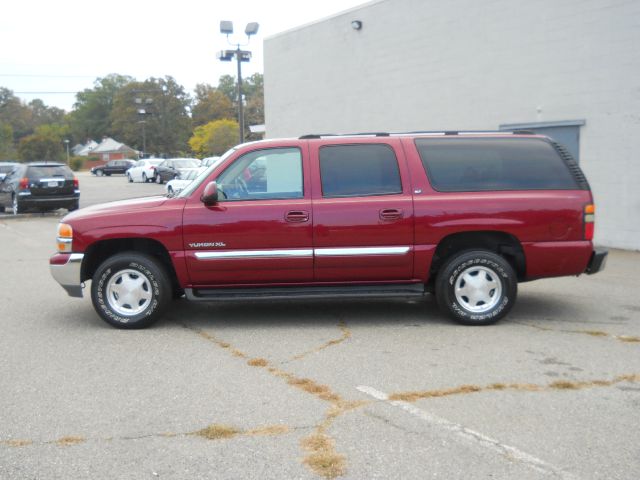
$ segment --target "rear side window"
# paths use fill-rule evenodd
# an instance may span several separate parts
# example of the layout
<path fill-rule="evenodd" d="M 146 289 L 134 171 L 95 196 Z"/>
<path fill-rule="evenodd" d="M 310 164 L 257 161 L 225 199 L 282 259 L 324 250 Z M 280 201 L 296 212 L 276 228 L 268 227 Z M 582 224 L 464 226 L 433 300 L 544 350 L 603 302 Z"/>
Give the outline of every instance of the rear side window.
<path fill-rule="evenodd" d="M 68 179 L 73 178 L 73 174 L 69 168 L 63 165 L 54 165 L 50 166 L 44 165 L 39 166 L 29 166 L 27 174 L 29 178 L 36 178 L 59 177 L 64 177 Z"/>
<path fill-rule="evenodd" d="M 321 147 L 319 155 L 323 197 L 346 197 L 395 194 L 403 192 L 397 160 L 393 149 L 387 145 L 379 144 L 363 145 L 335 145 Z"/>
<path fill-rule="evenodd" d="M 447 139 L 416 139 L 416 145 L 424 167 L 432 185 L 438 191 L 449 192 L 505 190 L 522 190 L 579 189 L 576 181 L 563 160 L 550 143 L 544 140 L 532 138 L 463 138 Z"/>

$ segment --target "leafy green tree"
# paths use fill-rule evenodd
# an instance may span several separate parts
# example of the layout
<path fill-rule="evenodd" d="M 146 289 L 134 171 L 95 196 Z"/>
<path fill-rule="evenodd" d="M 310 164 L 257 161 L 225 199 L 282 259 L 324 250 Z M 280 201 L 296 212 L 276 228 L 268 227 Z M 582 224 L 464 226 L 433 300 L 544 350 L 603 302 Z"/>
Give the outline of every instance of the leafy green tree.
<path fill-rule="evenodd" d="M 202 157 L 220 155 L 233 146 L 237 144 L 239 133 L 239 125 L 236 121 L 227 119 L 223 119 L 210 122 L 196 128 L 193 135 L 189 141 L 189 144 L 196 155 Z"/>
<path fill-rule="evenodd" d="M 65 136 L 65 128 L 53 125 L 43 125 L 36 128 L 34 133 L 21 139 L 19 145 L 19 155 L 22 160 L 29 161 L 38 161 L 42 160 L 51 161 L 62 161 L 64 158 L 63 137 Z"/>
<path fill-rule="evenodd" d="M 32 121 L 32 112 L 19 98 L 14 95 L 12 91 L 4 87 L 0 87 L 0 122 L 9 124 L 12 129 L 14 137 L 14 142 L 26 135 L 33 133 L 34 129 Z"/>
<path fill-rule="evenodd" d="M 206 84 L 197 84 L 195 90 L 195 95 L 194 104 L 192 108 L 192 118 L 194 126 L 200 126 L 214 120 L 229 118 L 234 118 L 235 114 L 234 108 L 232 103 L 229 99 L 223 92 L 216 88 Z"/>
<path fill-rule="evenodd" d="M 111 74 L 103 78 L 98 78 L 94 83 L 94 88 L 85 90 L 77 94 L 74 109 L 69 116 L 71 133 L 75 141 L 83 143 L 90 138 L 99 141 L 102 137 L 112 135 L 111 114 L 117 94 L 125 87 L 134 81 L 132 77 L 115 74 Z"/>
<path fill-rule="evenodd" d="M 185 89 L 170 76 L 162 78 L 150 78 L 142 82 L 131 82 L 119 90 L 116 96 L 110 117 L 111 123 L 111 132 L 115 138 L 138 150 L 142 150 L 146 143 L 146 151 L 161 155 L 174 156 L 188 149 L 188 140 L 191 133 L 192 125 L 188 110 L 191 100 Z M 135 103 L 137 98 L 141 103 Z"/>
<path fill-rule="evenodd" d="M 17 152 L 14 145 L 13 129 L 9 123 L 0 122 L 0 160 L 15 160 L 17 157 Z"/>

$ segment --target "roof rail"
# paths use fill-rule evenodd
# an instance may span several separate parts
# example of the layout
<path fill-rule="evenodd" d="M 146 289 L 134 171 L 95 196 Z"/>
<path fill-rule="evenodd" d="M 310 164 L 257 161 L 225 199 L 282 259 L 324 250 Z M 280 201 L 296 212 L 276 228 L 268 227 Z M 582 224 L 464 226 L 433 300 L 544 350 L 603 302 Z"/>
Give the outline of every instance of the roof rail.
<path fill-rule="evenodd" d="M 513 130 L 472 130 L 456 131 L 450 130 L 418 131 L 396 132 L 365 132 L 341 134 L 309 134 L 298 137 L 300 139 L 319 139 L 323 137 L 361 136 L 369 136 L 384 137 L 400 135 L 443 135 L 447 136 L 462 135 L 491 135 L 500 134 L 507 135 L 511 134 L 518 135 L 535 135 L 536 133 L 530 130 L 520 129 L 515 129 Z"/>

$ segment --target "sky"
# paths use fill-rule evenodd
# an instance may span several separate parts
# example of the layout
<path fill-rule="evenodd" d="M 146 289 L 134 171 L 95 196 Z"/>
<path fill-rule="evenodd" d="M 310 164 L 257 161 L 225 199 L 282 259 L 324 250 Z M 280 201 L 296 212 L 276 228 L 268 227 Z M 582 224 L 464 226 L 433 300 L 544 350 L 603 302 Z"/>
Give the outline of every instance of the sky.
<path fill-rule="evenodd" d="M 46 104 L 70 111 L 75 100 L 75 92 L 94 87 L 95 79 L 113 73 L 131 76 L 138 80 L 154 77 L 172 76 L 191 93 L 197 83 L 216 84 L 221 75 L 236 75 L 236 62 L 220 62 L 216 56 L 218 51 L 229 47 L 226 38 L 218 31 L 221 19 L 234 22 L 234 34 L 229 39 L 235 43 L 246 42 L 245 27 L 248 22 L 258 22 L 260 27 L 257 35 L 251 37 L 249 45 L 243 48 L 252 51 L 253 57 L 249 63 L 243 63 L 242 77 L 263 71 L 262 41 L 270 36 L 344 11 L 369 2 L 365 0 L 225 0 L 163 2 L 147 0 L 111 0 L 107 2 L 92 0 L 7 0 L 3 5 L 0 24 L 0 87 L 8 88 L 25 101 L 40 97 Z M 68 93 L 25 93 L 21 92 L 72 92 Z"/>

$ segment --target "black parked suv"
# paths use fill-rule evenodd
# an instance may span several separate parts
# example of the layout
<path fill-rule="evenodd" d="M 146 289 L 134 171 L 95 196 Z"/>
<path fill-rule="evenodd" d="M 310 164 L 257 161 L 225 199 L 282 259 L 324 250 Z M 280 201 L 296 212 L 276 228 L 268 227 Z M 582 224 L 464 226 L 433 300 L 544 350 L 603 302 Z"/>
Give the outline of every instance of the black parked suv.
<path fill-rule="evenodd" d="M 31 209 L 41 211 L 65 208 L 70 211 L 78 209 L 80 193 L 78 180 L 68 166 L 60 163 L 39 162 L 20 164 L 0 182 L 0 210 L 10 209 L 15 215 Z"/>
<path fill-rule="evenodd" d="M 90 170 L 92 174 L 99 176 L 103 176 L 104 175 L 109 176 L 112 174 L 124 174 L 130 168 L 134 166 L 136 162 L 132 160 L 128 159 L 122 160 L 112 160 L 103 165 L 98 166 L 94 167 Z"/>

